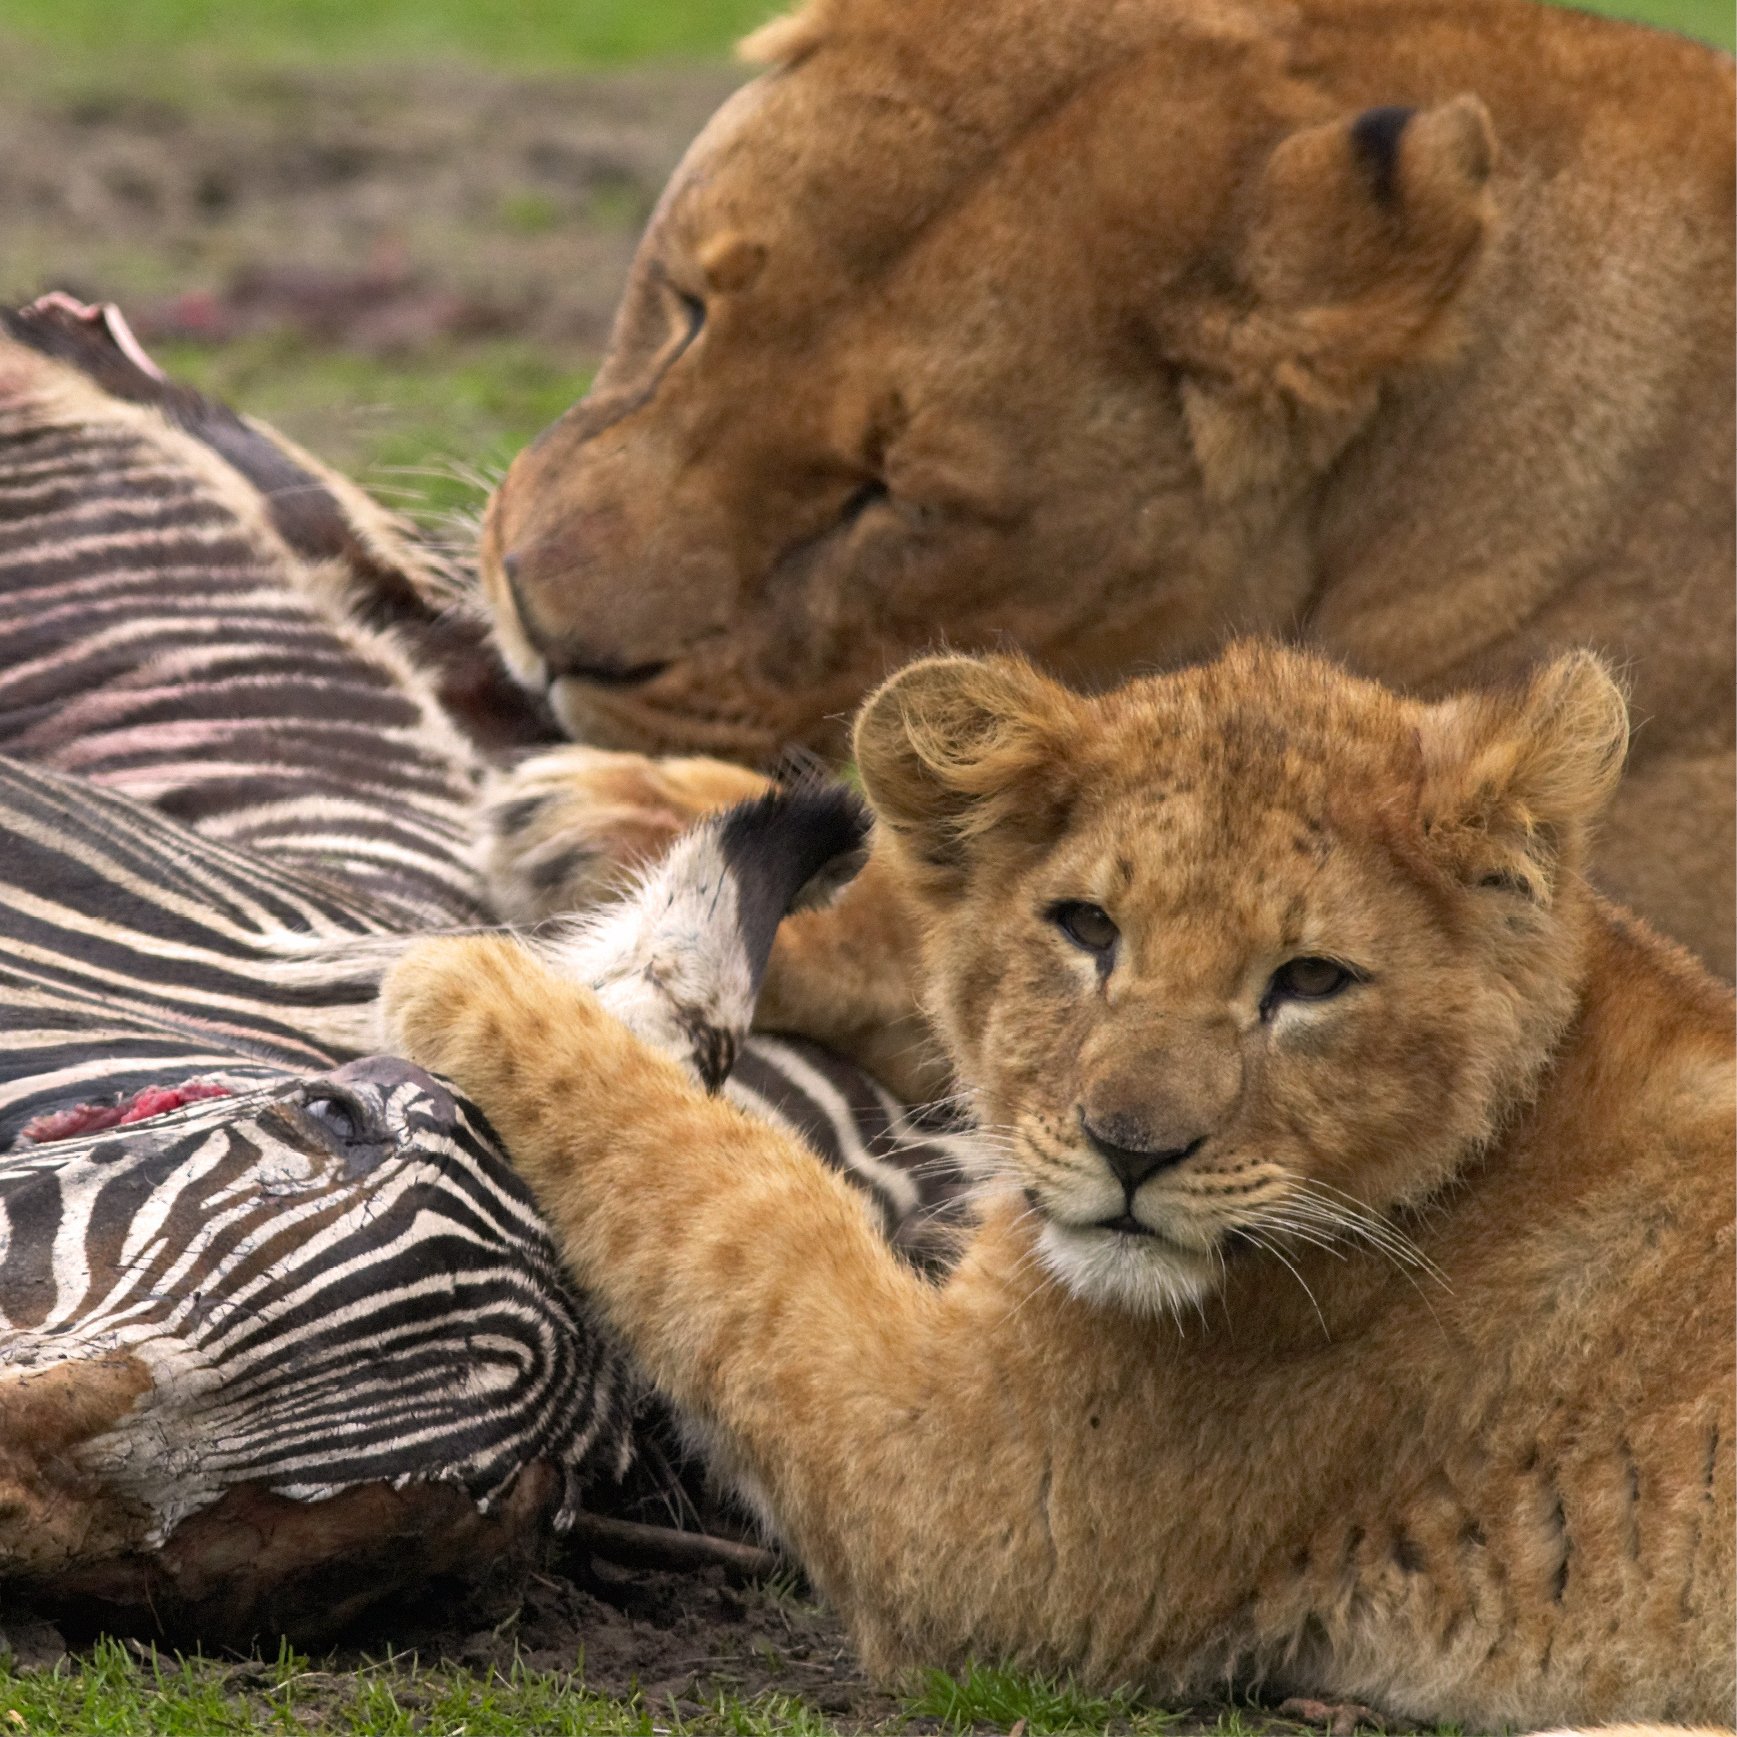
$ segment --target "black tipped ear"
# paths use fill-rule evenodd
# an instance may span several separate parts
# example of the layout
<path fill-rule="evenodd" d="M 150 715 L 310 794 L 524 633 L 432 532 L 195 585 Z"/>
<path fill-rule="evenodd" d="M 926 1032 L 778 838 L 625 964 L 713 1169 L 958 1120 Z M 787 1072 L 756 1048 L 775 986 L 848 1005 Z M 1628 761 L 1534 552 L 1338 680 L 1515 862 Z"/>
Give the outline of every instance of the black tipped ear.
<path fill-rule="evenodd" d="M 1382 378 L 1398 368 L 1451 353 L 1457 338 L 1453 312 L 1482 250 L 1495 210 L 1488 184 L 1496 158 L 1493 132 L 1484 104 L 1469 94 L 1427 110 L 1383 106 L 1297 131 L 1277 144 L 1261 173 L 1239 272 L 1255 303 L 1213 309 L 1196 332 L 1201 369 L 1184 394 L 1191 432 L 1210 486 L 1220 495 L 1265 482 L 1289 459 L 1301 432 L 1304 461 L 1317 468 L 1329 462 L 1373 410 Z"/>
<path fill-rule="evenodd" d="M 1535 673 L 1522 693 L 1467 694 L 1428 708 L 1418 733 L 1425 769 L 1421 814 L 1428 851 L 1465 883 L 1518 892 L 1547 907 L 1565 872 L 1577 871 L 1584 858 L 1588 830 L 1618 785 L 1627 748 L 1628 716 L 1623 693 L 1603 661 L 1583 650 L 1563 657 Z"/>
<path fill-rule="evenodd" d="M 1290 365 L 1295 386 L 1337 397 L 1361 375 L 1412 355 L 1453 297 L 1480 248 L 1492 215 L 1488 186 L 1496 150 L 1487 111 L 1477 98 L 1465 95 L 1432 109 L 1380 108 L 1297 132 L 1278 144 L 1265 167 L 1257 222 L 1245 258 L 1245 272 L 1262 298 L 1275 363 Z"/>
<path fill-rule="evenodd" d="M 847 787 L 815 783 L 790 790 L 773 790 L 735 806 L 715 821 L 720 852 L 736 883 L 741 940 L 754 989 L 758 992 L 777 927 L 789 910 L 829 897 L 861 867 L 871 820 L 861 799 Z"/>
<path fill-rule="evenodd" d="M 909 842 L 918 858 L 940 868 L 959 865 L 973 841 L 1000 829 L 1033 840 L 1050 836 L 1065 822 L 1069 785 L 1067 749 L 1073 737 L 1076 697 L 1019 659 L 944 657 L 921 660 L 896 674 L 865 702 L 855 729 L 855 756 L 864 787 L 881 822 Z"/>
<path fill-rule="evenodd" d="M 1368 110 L 1359 115 L 1350 127 L 1350 143 L 1368 174 L 1373 195 L 1379 205 L 1391 208 L 1397 203 L 1399 195 L 1398 171 L 1400 142 L 1405 128 L 1416 112 L 1415 108 L 1402 106 L 1383 106 Z"/>

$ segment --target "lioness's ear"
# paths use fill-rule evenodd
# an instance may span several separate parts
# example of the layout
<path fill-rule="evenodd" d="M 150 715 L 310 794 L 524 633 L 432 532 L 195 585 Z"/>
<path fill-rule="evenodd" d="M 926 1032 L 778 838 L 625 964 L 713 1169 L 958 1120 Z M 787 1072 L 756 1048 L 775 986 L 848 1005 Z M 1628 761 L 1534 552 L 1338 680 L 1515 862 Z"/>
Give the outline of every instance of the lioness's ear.
<path fill-rule="evenodd" d="M 792 66 L 815 50 L 828 34 L 835 8 L 831 0 L 807 0 L 806 4 L 789 13 L 775 17 L 740 40 L 734 49 L 738 59 L 752 65 L 768 67 Z"/>
<path fill-rule="evenodd" d="M 1468 94 L 1432 109 L 1378 108 L 1295 132 L 1277 144 L 1261 173 L 1238 273 L 1255 304 L 1223 306 L 1206 315 L 1196 336 L 1204 366 L 1184 392 L 1191 433 L 1209 484 L 1220 494 L 1263 480 L 1301 440 L 1305 459 L 1318 467 L 1330 462 L 1374 408 L 1382 378 L 1398 368 L 1451 352 L 1455 336 L 1454 308 L 1495 215 L 1488 184 L 1495 158 L 1495 141 L 1484 104 Z"/>
<path fill-rule="evenodd" d="M 1495 693 L 1463 695 L 1426 709 L 1419 733 L 1424 765 L 1421 817 L 1428 851 L 1469 884 L 1515 891 L 1548 906 L 1564 872 L 1577 870 L 1583 858 L 1588 829 L 1618 784 L 1628 741 L 1628 714 L 1623 694 L 1604 663 L 1591 652 L 1575 652 L 1536 672 L 1520 695 Z"/>
<path fill-rule="evenodd" d="M 1075 697 L 1020 659 L 937 657 L 915 662 L 893 676 L 865 702 L 855 726 L 854 751 L 863 786 L 880 821 L 904 838 L 921 861 L 948 869 L 962 862 L 971 842 L 1001 828 L 1033 841 L 1053 835 L 1066 819 L 1068 750 L 1074 728 Z"/>

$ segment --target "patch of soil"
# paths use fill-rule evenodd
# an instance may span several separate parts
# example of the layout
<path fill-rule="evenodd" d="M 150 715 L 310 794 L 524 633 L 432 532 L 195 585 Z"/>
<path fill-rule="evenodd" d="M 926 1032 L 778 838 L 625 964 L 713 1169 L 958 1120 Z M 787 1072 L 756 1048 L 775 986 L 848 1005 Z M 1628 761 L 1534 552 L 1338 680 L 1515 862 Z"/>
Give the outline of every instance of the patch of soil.
<path fill-rule="evenodd" d="M 462 65 L 220 72 L 179 98 L 141 99 L 124 91 L 38 92 L 0 104 L 1 296 L 14 305 L 55 287 L 92 299 L 122 299 L 140 338 L 224 340 L 268 329 L 381 354 L 405 354 L 438 339 L 508 334 L 582 353 L 601 351 L 639 233 L 685 145 L 746 73 L 726 67 L 652 67 L 605 75 L 515 75 Z"/>
<path fill-rule="evenodd" d="M 539 1671 L 582 1671 L 584 1683 L 593 1691 L 623 1698 L 637 1689 L 647 1703 L 690 1719 L 721 1694 L 749 1699 L 768 1691 L 798 1696 L 835 1718 L 873 1724 L 896 1714 L 899 1703 L 867 1679 L 837 1617 L 785 1581 L 732 1585 L 721 1568 L 682 1573 L 626 1570 L 571 1554 L 554 1569 L 531 1576 L 518 1611 L 497 1627 L 464 1634 L 437 1631 L 416 1646 L 423 1659 L 436 1656 L 479 1670 L 511 1671 L 515 1659 Z"/>
<path fill-rule="evenodd" d="M 419 1657 L 509 1674 L 516 1659 L 535 1671 L 580 1671 L 588 1689 L 619 1698 L 635 1691 L 685 1720 L 722 1694 L 748 1700 L 768 1691 L 801 1697 L 834 1719 L 867 1726 L 896 1715 L 899 1701 L 867 1678 L 839 1619 L 816 1599 L 793 1564 L 756 1577 L 729 1565 L 680 1570 L 622 1566 L 575 1539 L 556 1546 L 544 1568 L 528 1575 L 511 1606 L 491 1609 L 478 1599 L 467 1610 L 413 1605 L 382 1613 L 375 1635 L 359 1635 L 351 1666 L 390 1647 Z M 671 1527 L 742 1545 L 754 1543 L 752 1523 L 679 1448 L 673 1427 L 658 1415 L 642 1427 L 639 1456 L 621 1485 L 595 1487 L 587 1497 L 594 1514 L 658 1528 L 667 1542 Z"/>

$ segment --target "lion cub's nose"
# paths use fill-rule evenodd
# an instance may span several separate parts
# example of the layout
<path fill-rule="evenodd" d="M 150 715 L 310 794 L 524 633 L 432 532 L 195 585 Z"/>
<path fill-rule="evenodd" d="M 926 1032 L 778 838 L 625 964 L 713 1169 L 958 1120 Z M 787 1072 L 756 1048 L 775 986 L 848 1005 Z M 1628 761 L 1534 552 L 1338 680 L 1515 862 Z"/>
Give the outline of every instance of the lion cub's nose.
<path fill-rule="evenodd" d="M 1173 1132 L 1155 1133 L 1122 1116 L 1105 1117 L 1102 1126 L 1094 1126 L 1082 1109 L 1080 1119 L 1083 1132 L 1130 1197 L 1153 1175 L 1190 1157 L 1202 1147 L 1207 1136 L 1203 1133 L 1177 1144 Z"/>

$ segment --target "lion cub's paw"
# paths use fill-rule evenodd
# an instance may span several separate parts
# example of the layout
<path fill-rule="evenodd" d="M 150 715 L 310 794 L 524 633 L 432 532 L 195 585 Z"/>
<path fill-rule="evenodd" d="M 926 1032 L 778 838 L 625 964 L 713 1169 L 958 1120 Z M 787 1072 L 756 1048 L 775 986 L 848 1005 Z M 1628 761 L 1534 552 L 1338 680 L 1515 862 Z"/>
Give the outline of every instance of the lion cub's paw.
<path fill-rule="evenodd" d="M 503 1050 L 513 1042 L 529 982 L 547 975 L 542 966 L 524 947 L 504 936 L 485 935 L 432 939 L 414 944 L 394 962 L 382 981 L 378 1007 L 383 1039 L 391 1051 L 468 1089 L 480 1072 L 494 1069 Z"/>
<path fill-rule="evenodd" d="M 666 759 L 577 745 L 539 754 L 494 780 L 485 799 L 482 865 L 497 913 L 512 923 L 533 924 L 553 915 L 588 909 L 622 894 L 641 868 L 660 859 L 677 836 L 699 818 L 766 791 L 771 781 L 740 767 L 707 758 Z"/>

